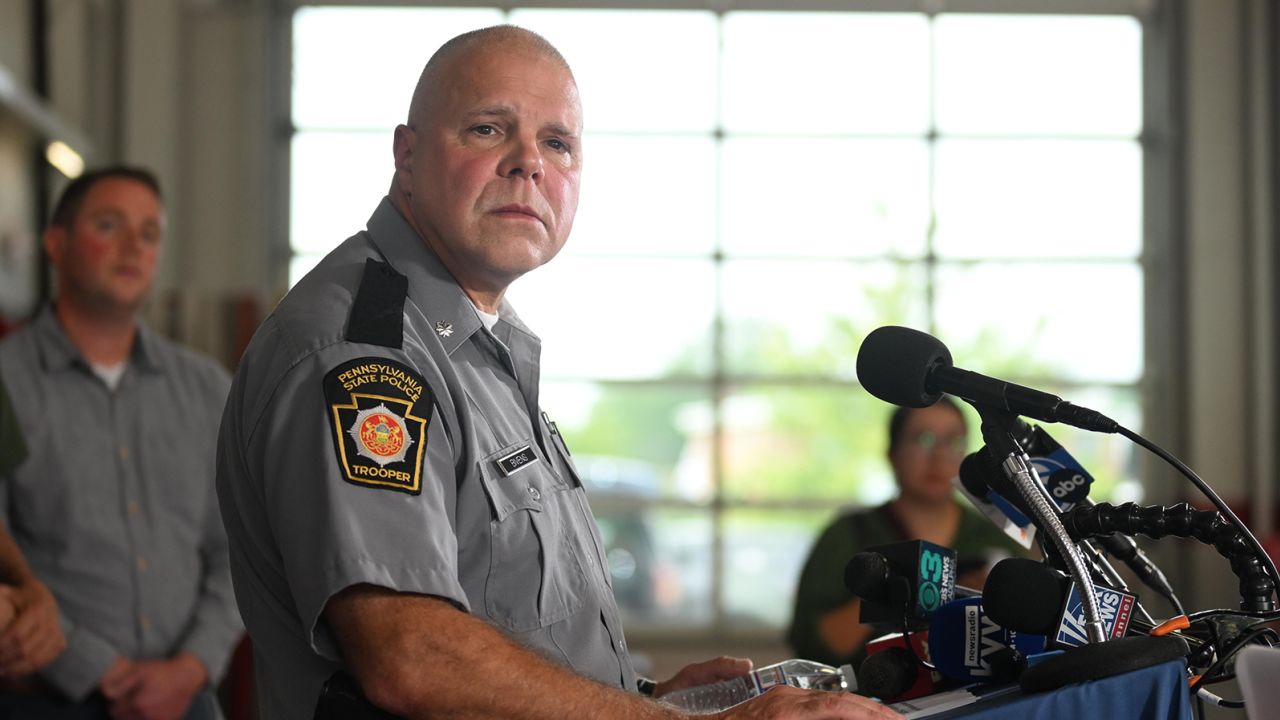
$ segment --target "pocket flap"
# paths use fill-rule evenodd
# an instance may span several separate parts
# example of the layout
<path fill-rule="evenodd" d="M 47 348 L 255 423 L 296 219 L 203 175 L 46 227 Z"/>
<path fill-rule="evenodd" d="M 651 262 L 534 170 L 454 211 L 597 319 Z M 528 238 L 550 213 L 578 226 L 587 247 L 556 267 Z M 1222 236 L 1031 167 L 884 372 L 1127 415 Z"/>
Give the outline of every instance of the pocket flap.
<path fill-rule="evenodd" d="M 536 447 L 531 441 L 525 440 L 508 446 L 482 459 L 479 464 L 480 475 L 497 521 L 501 522 L 514 512 L 521 510 L 541 512 L 543 496 L 547 491 L 544 480 L 545 462 L 537 453 Z M 512 458 L 519 462 L 526 448 L 528 456 L 534 459 L 515 463 Z"/>

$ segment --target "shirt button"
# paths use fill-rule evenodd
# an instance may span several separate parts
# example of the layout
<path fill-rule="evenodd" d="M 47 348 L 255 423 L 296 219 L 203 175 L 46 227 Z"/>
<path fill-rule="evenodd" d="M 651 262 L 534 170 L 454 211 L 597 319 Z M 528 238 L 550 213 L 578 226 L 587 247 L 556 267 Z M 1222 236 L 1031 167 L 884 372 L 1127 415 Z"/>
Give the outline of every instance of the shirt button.
<path fill-rule="evenodd" d="M 132 500 L 127 503 L 127 510 L 130 515 L 138 514 L 140 507 L 137 501 Z"/>
<path fill-rule="evenodd" d="M 528 489 L 530 496 L 536 501 L 541 499 L 541 495 L 539 490 L 535 487 L 531 486 Z"/>
<path fill-rule="evenodd" d="M 140 556 L 137 560 L 137 568 L 140 573 L 145 573 L 148 567 L 147 560 Z"/>
<path fill-rule="evenodd" d="M 126 446 L 121 446 L 118 451 L 119 456 L 121 460 L 127 460 L 129 456 L 129 450 Z"/>

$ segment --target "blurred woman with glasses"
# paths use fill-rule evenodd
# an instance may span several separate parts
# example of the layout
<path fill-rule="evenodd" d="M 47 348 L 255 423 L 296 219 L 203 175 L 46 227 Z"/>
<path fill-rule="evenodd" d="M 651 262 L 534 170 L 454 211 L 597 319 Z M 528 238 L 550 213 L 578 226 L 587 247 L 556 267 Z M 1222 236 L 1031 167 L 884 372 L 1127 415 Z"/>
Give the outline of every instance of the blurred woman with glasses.
<path fill-rule="evenodd" d="M 859 623 L 860 601 L 844 586 L 844 567 L 854 554 L 870 546 L 920 539 L 950 548 L 957 552 L 957 584 L 980 589 L 990 566 L 1004 557 L 1026 553 L 1023 549 L 957 496 L 952 483 L 968 448 L 966 419 L 957 405 L 947 396 L 927 408 L 897 408 L 890 418 L 888 455 L 899 494 L 880 507 L 847 512 L 837 517 L 819 536 L 801 573 L 788 639 L 795 656 L 836 665 L 852 662 L 856 667 L 864 657 L 863 647 L 876 629 Z"/>

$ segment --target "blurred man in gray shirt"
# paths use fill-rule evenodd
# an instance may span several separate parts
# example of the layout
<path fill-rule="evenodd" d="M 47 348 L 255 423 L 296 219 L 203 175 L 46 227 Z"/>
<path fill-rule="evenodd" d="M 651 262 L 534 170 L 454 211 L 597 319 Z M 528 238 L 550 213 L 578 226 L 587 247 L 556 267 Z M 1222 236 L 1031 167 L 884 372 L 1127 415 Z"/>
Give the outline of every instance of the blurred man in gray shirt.
<path fill-rule="evenodd" d="M 73 180 L 58 202 L 43 242 L 57 277 L 57 298 L 26 327 L 0 342 L 0 379 L 6 388 L 28 456 L 11 467 L 0 463 L 0 511 L 21 555 L 0 546 L 0 572 L 24 563 L 54 594 L 67 647 L 34 676 L 3 678 L 0 715 L 27 718 L 136 718 L 146 720 L 217 717 L 211 688 L 242 631 L 230 584 L 226 543 L 213 490 L 214 446 L 230 377 L 215 362 L 153 334 L 137 316 L 152 284 L 164 233 L 164 215 L 159 184 L 149 172 L 131 168 L 107 168 Z"/>

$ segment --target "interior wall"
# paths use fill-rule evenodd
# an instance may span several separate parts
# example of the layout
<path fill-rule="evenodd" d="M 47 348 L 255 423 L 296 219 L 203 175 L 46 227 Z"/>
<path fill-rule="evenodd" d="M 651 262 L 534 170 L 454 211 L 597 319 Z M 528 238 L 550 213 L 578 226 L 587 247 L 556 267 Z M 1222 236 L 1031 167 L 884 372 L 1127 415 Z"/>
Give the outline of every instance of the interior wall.
<path fill-rule="evenodd" d="M 1195 469 L 1262 534 L 1270 533 L 1276 483 L 1274 433 L 1277 404 L 1274 349 L 1276 335 L 1275 276 L 1265 268 L 1274 268 L 1275 234 L 1264 211 L 1275 203 L 1269 147 L 1275 137 L 1276 121 L 1266 88 L 1274 86 L 1274 66 L 1267 61 L 1274 39 L 1258 31 L 1274 8 L 1267 0 L 1191 0 L 1186 7 L 1185 147 L 1186 167 L 1186 328 L 1184 334 L 1187 376 L 1182 384 L 1188 393 L 1181 411 L 1186 427 L 1187 448 L 1169 448 Z M 1216 552 L 1189 550 L 1184 581 L 1194 607 L 1238 605 L 1235 579 Z M 1203 505 L 1197 494 L 1186 488 L 1182 495 Z"/>
<path fill-rule="evenodd" d="M 33 310 L 33 299 L 37 294 L 35 271 L 39 261 L 39 230 L 37 226 L 35 208 L 36 201 L 30 180 L 32 134 L 15 116 L 0 108 L 0 188 L 4 188 L 0 195 L 0 331 L 5 327 L 4 318 L 24 317 Z"/>
<path fill-rule="evenodd" d="M 10 74 L 22 80 L 28 79 L 30 74 L 31 42 L 29 35 L 30 29 L 30 8 L 25 0 L 0 3 L 0 65 L 7 69 Z"/>

